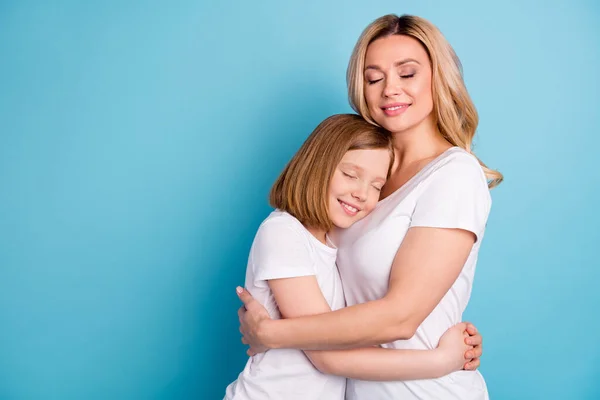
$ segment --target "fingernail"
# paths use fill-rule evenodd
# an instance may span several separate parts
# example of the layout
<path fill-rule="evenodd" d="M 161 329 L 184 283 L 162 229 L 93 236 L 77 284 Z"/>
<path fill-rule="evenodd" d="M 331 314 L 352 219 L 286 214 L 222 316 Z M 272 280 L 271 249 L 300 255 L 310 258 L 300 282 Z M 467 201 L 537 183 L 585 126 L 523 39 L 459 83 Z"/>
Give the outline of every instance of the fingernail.
<path fill-rule="evenodd" d="M 243 290 L 239 285 L 237 288 L 236 286 L 236 291 L 239 295 L 240 294 L 244 291 Z"/>

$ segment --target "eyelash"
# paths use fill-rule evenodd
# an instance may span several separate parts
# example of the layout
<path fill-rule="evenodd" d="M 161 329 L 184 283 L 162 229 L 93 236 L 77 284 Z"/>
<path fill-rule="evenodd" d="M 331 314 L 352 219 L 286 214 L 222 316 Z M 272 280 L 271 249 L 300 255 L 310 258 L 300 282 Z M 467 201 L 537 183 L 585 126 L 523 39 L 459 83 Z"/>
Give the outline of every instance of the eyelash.
<path fill-rule="evenodd" d="M 413 74 L 404 75 L 400 75 L 401 78 L 406 79 L 410 79 L 414 77 L 415 76 L 414 72 Z M 378 82 L 382 80 L 384 78 L 379 78 L 381 79 L 373 80 L 369 80 L 367 81 L 369 85 L 371 85 Z"/>
<path fill-rule="evenodd" d="M 357 177 L 346 173 L 342 171 L 342 174 L 347 177 L 351 179 L 357 179 Z M 372 185 L 373 188 L 379 192 L 383 191 L 381 190 L 383 189 Z"/>

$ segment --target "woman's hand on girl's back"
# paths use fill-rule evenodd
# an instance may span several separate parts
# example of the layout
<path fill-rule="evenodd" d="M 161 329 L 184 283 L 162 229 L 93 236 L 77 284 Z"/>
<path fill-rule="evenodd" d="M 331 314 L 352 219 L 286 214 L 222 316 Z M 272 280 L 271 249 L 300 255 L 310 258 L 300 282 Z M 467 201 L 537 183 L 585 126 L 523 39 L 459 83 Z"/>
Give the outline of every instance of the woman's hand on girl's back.
<path fill-rule="evenodd" d="M 239 330 L 242 335 L 242 343 L 249 345 L 250 347 L 247 351 L 248 356 L 252 356 L 259 353 L 265 352 L 268 348 L 262 336 L 264 323 L 271 320 L 267 310 L 257 301 L 252 297 L 248 291 L 238 286 L 236 291 L 240 299 L 244 304 L 238 311 L 240 326 Z"/>

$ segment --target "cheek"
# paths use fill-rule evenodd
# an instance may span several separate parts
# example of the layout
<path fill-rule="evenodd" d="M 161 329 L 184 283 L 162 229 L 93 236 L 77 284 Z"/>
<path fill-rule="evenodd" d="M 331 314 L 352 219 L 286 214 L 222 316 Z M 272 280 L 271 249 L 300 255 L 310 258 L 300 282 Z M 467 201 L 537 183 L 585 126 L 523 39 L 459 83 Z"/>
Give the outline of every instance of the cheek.
<path fill-rule="evenodd" d="M 371 212 L 375 207 L 379 201 L 380 193 L 379 191 L 373 190 L 374 193 L 370 194 L 369 197 L 368 201 L 366 203 L 364 208 L 367 213 Z"/>
<path fill-rule="evenodd" d="M 340 182 L 340 177 L 338 177 L 336 172 L 336 174 L 332 179 L 329 185 L 329 188 L 328 193 L 330 197 L 335 197 L 338 193 L 339 195 L 340 188 L 343 184 L 344 183 Z"/>
<path fill-rule="evenodd" d="M 432 93 L 432 88 L 430 80 L 425 80 L 427 81 L 416 82 L 411 90 L 414 94 L 413 95 L 421 105 L 426 106 L 431 106 L 433 102 Z"/>
<path fill-rule="evenodd" d="M 366 86 L 364 90 L 364 95 L 367 107 L 370 110 L 374 110 L 372 109 L 377 108 L 377 101 L 376 101 L 379 96 L 375 92 L 374 88 L 369 86 Z"/>

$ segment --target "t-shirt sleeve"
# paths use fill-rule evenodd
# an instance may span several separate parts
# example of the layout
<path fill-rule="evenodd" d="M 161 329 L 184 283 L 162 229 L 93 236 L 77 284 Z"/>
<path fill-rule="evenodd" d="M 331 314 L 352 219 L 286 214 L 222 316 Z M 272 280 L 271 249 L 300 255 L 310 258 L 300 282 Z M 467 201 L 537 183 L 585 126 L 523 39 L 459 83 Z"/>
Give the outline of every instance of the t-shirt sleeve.
<path fill-rule="evenodd" d="M 259 281 L 315 275 L 315 260 L 314 251 L 305 232 L 298 227 L 293 226 L 285 221 L 268 221 L 261 226 L 256 236 L 251 258 L 255 282 Z"/>
<path fill-rule="evenodd" d="M 480 166 L 470 160 L 453 160 L 432 173 L 418 199 L 411 221 L 411 227 L 425 227 L 463 229 L 474 233 L 478 241 L 485 228 L 491 204 L 491 199 L 485 178 L 482 173 Z"/>

